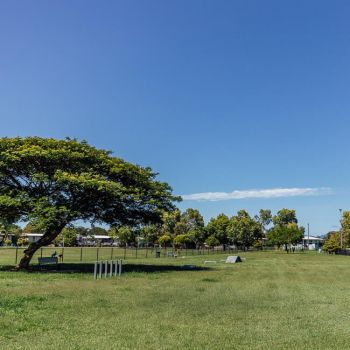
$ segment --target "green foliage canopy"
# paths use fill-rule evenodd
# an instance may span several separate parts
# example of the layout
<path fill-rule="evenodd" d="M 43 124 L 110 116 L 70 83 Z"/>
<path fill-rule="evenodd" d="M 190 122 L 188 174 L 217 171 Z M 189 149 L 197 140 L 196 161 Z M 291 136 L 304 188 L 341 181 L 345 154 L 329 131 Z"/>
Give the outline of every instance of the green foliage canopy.
<path fill-rule="evenodd" d="M 158 242 L 161 246 L 165 246 L 164 247 L 168 245 L 172 240 L 171 236 L 167 234 L 163 234 L 165 235 L 160 236 L 158 240 Z"/>
<path fill-rule="evenodd" d="M 343 211 L 341 221 L 341 231 L 343 243 L 344 244 L 348 246 L 350 243 L 350 211 Z"/>
<path fill-rule="evenodd" d="M 70 139 L 60 140 L 35 137 L 21 138 L 0 138 L 0 215 L 10 222 L 21 220 L 31 222 L 44 232 L 44 236 L 37 243 L 33 244 L 26 250 L 19 267 L 24 268 L 28 267 L 29 261 L 37 249 L 52 242 L 65 226 L 72 222 L 79 220 L 94 222 L 103 222 L 114 226 L 129 225 L 133 226 L 143 223 L 159 222 L 164 211 L 172 211 L 174 207 L 173 202 L 181 199 L 172 195 L 172 190 L 168 184 L 156 180 L 156 174 L 149 168 L 145 168 L 128 163 L 119 158 L 112 156 L 110 151 L 96 149 L 85 142 Z"/>
<path fill-rule="evenodd" d="M 250 217 L 247 211 L 243 210 L 237 211 L 237 215 L 232 217 L 229 224 L 228 229 L 228 237 L 235 245 L 244 247 L 245 248 L 252 246 L 255 241 L 263 237 L 262 227 L 259 222 Z"/>
<path fill-rule="evenodd" d="M 173 240 L 174 245 L 177 247 L 187 246 L 185 244 L 189 242 L 189 236 L 185 234 L 179 234 L 181 235 L 177 235 Z"/>
<path fill-rule="evenodd" d="M 123 226 L 119 228 L 118 227 L 117 231 L 116 236 L 121 246 L 133 245 L 136 241 L 136 237 L 135 233 L 131 227 L 127 226 Z"/>
<path fill-rule="evenodd" d="M 260 214 L 256 216 L 256 221 L 258 221 L 261 225 L 263 229 L 264 232 L 266 232 L 267 227 L 272 221 L 272 215 L 271 210 L 267 209 L 260 209 L 259 213 Z"/>
<path fill-rule="evenodd" d="M 147 244 L 151 244 L 153 245 L 157 242 L 160 231 L 160 227 L 157 225 L 145 225 L 147 226 L 143 226 L 140 230 L 140 236 L 144 239 Z"/>
<path fill-rule="evenodd" d="M 72 227 L 65 227 L 57 237 L 56 236 L 55 243 L 56 245 L 63 244 L 64 241 L 64 246 L 71 247 L 76 246 L 77 244 L 77 236 L 79 231 L 76 228 Z"/>
<path fill-rule="evenodd" d="M 220 242 L 216 237 L 215 235 L 211 235 L 206 239 L 205 243 L 210 247 L 213 247 L 219 245 L 220 243 Z"/>
<path fill-rule="evenodd" d="M 296 219 L 296 214 L 295 210 L 284 208 L 280 210 L 279 210 L 275 216 L 273 216 L 272 220 L 274 225 L 278 225 L 282 226 L 286 225 L 290 223 L 294 223 L 297 224 L 298 222 L 297 217 Z"/>
<path fill-rule="evenodd" d="M 220 214 L 216 217 L 211 219 L 210 220 L 207 226 L 207 231 L 209 236 L 214 236 L 219 242 L 219 244 L 226 244 L 228 241 L 228 227 L 230 223 L 230 220 L 228 216 L 224 214 Z"/>
<path fill-rule="evenodd" d="M 177 209 L 173 211 L 165 211 L 162 216 L 162 230 L 163 234 L 167 234 L 171 236 L 175 235 L 175 229 L 176 225 L 180 222 L 181 216 L 181 211 Z"/>
<path fill-rule="evenodd" d="M 270 243 L 275 245 L 280 246 L 284 244 L 294 244 L 299 242 L 303 239 L 304 235 L 304 229 L 303 227 L 299 227 L 296 223 L 289 223 L 285 225 L 278 225 L 274 226 L 274 228 L 270 230 L 268 234 L 268 238 Z"/>
<path fill-rule="evenodd" d="M 331 233 L 326 240 L 322 248 L 325 251 L 329 253 L 335 253 L 339 250 L 341 249 L 341 242 L 340 233 L 338 232 L 333 232 L 335 233 Z"/>

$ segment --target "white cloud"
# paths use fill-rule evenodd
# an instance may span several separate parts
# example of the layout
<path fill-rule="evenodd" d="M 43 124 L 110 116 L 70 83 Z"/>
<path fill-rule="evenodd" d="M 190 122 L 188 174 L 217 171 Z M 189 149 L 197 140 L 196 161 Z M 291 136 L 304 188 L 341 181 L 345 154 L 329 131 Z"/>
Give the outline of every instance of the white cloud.
<path fill-rule="evenodd" d="M 241 190 L 237 190 L 230 192 L 209 192 L 181 195 L 183 200 L 202 201 L 217 201 L 238 199 L 255 198 L 270 198 L 287 197 L 306 196 L 310 196 L 330 194 L 332 192 L 331 188 L 321 187 L 323 188 L 285 188 L 263 189 Z"/>

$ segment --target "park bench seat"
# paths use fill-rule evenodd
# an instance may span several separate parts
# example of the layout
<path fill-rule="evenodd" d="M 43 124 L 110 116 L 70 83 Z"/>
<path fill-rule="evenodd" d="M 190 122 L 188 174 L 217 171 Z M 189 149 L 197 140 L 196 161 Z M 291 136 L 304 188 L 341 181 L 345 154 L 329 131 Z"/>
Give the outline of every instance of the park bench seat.
<path fill-rule="evenodd" d="M 57 266 L 58 262 L 58 258 L 56 256 L 54 257 L 39 257 L 38 260 L 38 264 L 42 266 L 43 265 L 49 265 L 56 264 Z"/>

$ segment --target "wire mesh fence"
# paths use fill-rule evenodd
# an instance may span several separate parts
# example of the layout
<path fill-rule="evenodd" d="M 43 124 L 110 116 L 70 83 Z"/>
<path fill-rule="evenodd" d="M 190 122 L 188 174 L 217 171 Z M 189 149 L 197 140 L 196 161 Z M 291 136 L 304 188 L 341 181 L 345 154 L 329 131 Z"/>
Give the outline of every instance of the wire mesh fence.
<path fill-rule="evenodd" d="M 125 260 L 132 259 L 165 258 L 172 258 L 186 256 L 191 256 L 217 254 L 221 253 L 226 254 L 239 251 L 237 249 L 233 249 L 230 247 L 221 247 L 194 249 L 186 249 L 158 248 L 112 247 L 41 247 L 35 254 L 32 260 L 32 264 L 37 264 L 39 258 L 54 256 L 58 257 L 59 262 L 72 263 L 86 263 L 109 259 L 110 260 L 121 259 Z M 19 247 L 0 247 L 0 265 L 16 265 L 20 260 L 23 255 L 25 248 Z"/>

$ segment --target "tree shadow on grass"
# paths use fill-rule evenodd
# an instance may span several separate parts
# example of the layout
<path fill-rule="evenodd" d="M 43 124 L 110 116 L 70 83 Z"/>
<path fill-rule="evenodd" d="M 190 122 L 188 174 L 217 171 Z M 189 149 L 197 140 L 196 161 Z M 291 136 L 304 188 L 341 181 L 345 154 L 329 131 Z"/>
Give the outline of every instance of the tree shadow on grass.
<path fill-rule="evenodd" d="M 208 267 L 204 267 L 193 265 L 158 265 L 138 264 L 125 264 L 123 268 L 125 272 L 132 272 L 151 273 L 155 273 L 173 271 L 202 271 L 209 270 L 209 268 Z"/>
<path fill-rule="evenodd" d="M 193 265 L 162 265 L 140 264 L 129 264 L 126 262 L 124 262 L 122 268 L 122 273 L 159 273 L 173 271 L 201 271 L 210 270 L 210 267 L 204 267 Z M 60 263 L 57 265 L 47 265 L 43 266 L 35 265 L 31 265 L 29 270 L 21 272 L 36 273 L 88 273 L 93 274 L 94 270 L 94 263 Z M 16 272 L 14 265 L 0 265 L 0 271 L 9 271 Z M 103 265 L 103 272 L 104 270 L 104 263 Z M 108 272 L 110 267 L 108 266 Z"/>

